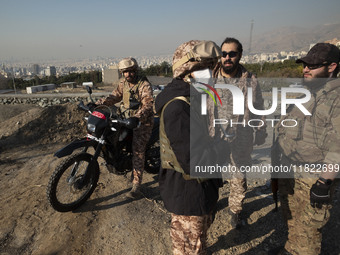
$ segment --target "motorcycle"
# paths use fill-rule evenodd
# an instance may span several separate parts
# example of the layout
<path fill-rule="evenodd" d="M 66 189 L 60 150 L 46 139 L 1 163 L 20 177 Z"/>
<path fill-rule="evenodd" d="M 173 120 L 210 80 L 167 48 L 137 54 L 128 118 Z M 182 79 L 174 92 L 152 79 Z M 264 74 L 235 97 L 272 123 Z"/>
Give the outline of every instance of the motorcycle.
<path fill-rule="evenodd" d="M 91 88 L 87 86 L 87 90 L 90 96 L 91 102 L 85 106 L 82 100 L 78 105 L 78 108 L 89 113 L 89 116 L 85 118 L 87 121 L 87 133 L 86 137 L 76 140 L 59 150 L 53 155 L 59 158 L 68 157 L 57 166 L 50 178 L 47 189 L 47 197 L 51 206 L 57 211 L 61 212 L 65 212 L 74 210 L 83 204 L 91 195 L 96 188 L 100 172 L 100 167 L 97 158 L 102 157 L 109 172 L 116 174 L 124 174 L 132 169 L 132 143 L 133 129 L 138 125 L 138 121 L 134 118 L 125 118 L 124 113 L 117 106 L 110 107 L 102 105 L 96 107 L 91 96 L 92 92 Z M 159 171 L 160 165 L 159 134 L 159 118 L 155 117 L 152 133 L 146 147 L 145 158 L 145 171 L 150 173 L 155 174 Z M 139 108 L 139 103 L 130 101 L 130 109 L 135 110 Z M 95 149 L 93 153 L 87 152 L 91 148 Z"/>

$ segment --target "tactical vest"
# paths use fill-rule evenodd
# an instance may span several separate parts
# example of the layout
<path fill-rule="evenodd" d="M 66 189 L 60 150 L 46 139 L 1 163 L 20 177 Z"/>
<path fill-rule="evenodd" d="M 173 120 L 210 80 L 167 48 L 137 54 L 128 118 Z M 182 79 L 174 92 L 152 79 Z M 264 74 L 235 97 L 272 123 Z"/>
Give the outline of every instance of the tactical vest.
<path fill-rule="evenodd" d="M 140 80 L 131 88 L 130 89 L 129 83 L 125 80 L 124 79 L 123 88 L 123 96 L 122 103 L 120 106 L 122 112 L 126 111 L 125 112 L 125 116 L 126 118 L 133 117 L 136 113 L 139 110 L 128 110 L 130 107 L 130 99 L 140 101 L 139 94 L 139 88 L 143 83 L 146 80 L 142 79 L 138 79 Z"/>
<path fill-rule="evenodd" d="M 198 178 L 191 178 L 190 175 L 186 174 L 180 165 L 172 148 L 170 144 L 170 142 L 166 134 L 164 124 L 164 111 L 167 106 L 172 102 L 176 100 L 181 100 L 185 102 L 189 105 L 190 105 L 190 103 L 189 98 L 183 96 L 179 96 L 174 98 L 165 104 L 161 112 L 160 119 L 160 125 L 159 129 L 160 135 L 160 147 L 161 161 L 161 165 L 163 169 L 172 169 L 182 174 L 184 179 L 186 180 L 190 180 L 195 179 L 200 183 L 205 181 L 208 179 Z"/>
<path fill-rule="evenodd" d="M 304 105 L 308 111 L 313 115 L 309 116 L 305 116 L 296 106 L 288 110 L 288 114 L 282 119 L 294 119 L 298 124 L 294 127 L 278 127 L 279 142 L 282 153 L 292 161 L 304 163 L 318 163 L 323 162 L 328 151 L 334 146 L 339 146 L 336 141 L 338 141 L 339 130 L 335 130 L 340 128 L 340 116 L 334 116 L 335 111 L 339 115 L 339 110 L 340 80 L 334 80 L 336 81 L 328 82 L 324 87 L 314 94 L 309 102 Z"/>
<path fill-rule="evenodd" d="M 245 109 L 244 115 L 233 115 L 233 106 L 239 102 L 233 102 L 233 96 L 230 90 L 224 89 L 216 89 L 221 98 L 223 104 L 218 109 L 218 118 L 228 120 L 228 125 L 219 125 L 222 130 L 222 127 L 225 131 L 223 133 L 229 137 L 224 139 L 231 143 L 237 139 L 238 139 L 243 137 L 249 141 L 249 135 L 253 133 L 253 128 L 247 127 L 249 126 L 244 127 L 241 125 L 231 125 L 232 122 L 239 122 L 248 121 L 251 117 L 247 104 L 247 100 L 248 88 L 252 88 L 250 81 L 253 79 L 253 75 L 250 71 L 249 73 L 241 64 L 237 72 L 236 76 L 233 78 L 228 78 L 223 76 L 221 72 L 222 68 L 217 69 L 215 73 L 216 79 L 216 83 L 232 84 L 242 90 L 244 97 L 245 102 L 244 111 Z M 246 146 L 250 146 L 251 142 L 246 142 Z M 244 137 L 244 133 L 248 136 Z"/>
<path fill-rule="evenodd" d="M 184 179 L 190 178 L 184 171 L 180 165 L 172 148 L 170 144 L 170 142 L 166 134 L 164 124 L 164 112 L 166 107 L 172 102 L 176 100 L 181 100 L 185 102 L 189 105 L 190 105 L 190 103 L 189 99 L 183 96 L 179 96 L 174 98 L 166 103 L 163 108 L 161 112 L 160 119 L 160 126 L 159 130 L 160 134 L 160 149 L 161 161 L 161 165 L 163 169 L 172 169 L 183 174 Z"/>

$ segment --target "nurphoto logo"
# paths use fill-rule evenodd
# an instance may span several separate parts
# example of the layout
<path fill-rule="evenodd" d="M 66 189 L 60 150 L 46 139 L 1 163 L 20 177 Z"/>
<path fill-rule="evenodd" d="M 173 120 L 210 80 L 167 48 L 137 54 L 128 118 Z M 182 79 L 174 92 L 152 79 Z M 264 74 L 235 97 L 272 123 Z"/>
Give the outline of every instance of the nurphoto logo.
<path fill-rule="evenodd" d="M 216 89 L 227 89 L 231 92 L 233 101 L 233 115 L 244 115 L 245 103 L 244 95 L 241 89 L 234 85 L 228 84 L 217 84 L 213 87 L 207 84 L 199 82 L 199 84 L 203 85 L 208 88 L 208 89 L 203 88 L 200 86 L 195 85 L 195 87 L 206 93 L 201 94 L 201 115 L 207 115 L 207 94 L 213 99 L 216 106 L 217 104 L 215 97 L 216 96 L 222 107 L 222 101 Z M 286 109 L 288 105 L 295 105 L 305 116 L 309 116 L 312 114 L 302 105 L 311 99 L 311 95 L 310 91 L 304 88 L 283 87 L 280 89 L 281 99 L 281 115 L 283 116 L 287 114 Z M 275 112 L 279 103 L 278 96 L 279 92 L 278 88 L 274 87 L 272 89 L 272 103 L 270 108 L 262 110 L 260 109 L 255 109 L 253 105 L 253 92 L 251 87 L 248 87 L 247 94 L 247 106 L 251 113 L 261 116 L 267 116 Z M 260 127 L 264 125 L 264 121 L 259 119 L 250 119 L 247 124 L 245 120 L 241 122 L 232 123 L 232 120 L 220 119 L 214 119 L 214 127 L 217 125 L 223 125 L 228 124 L 233 125 L 241 125 L 245 126 L 247 125 L 251 127 Z M 293 119 L 286 119 L 281 121 L 281 125 L 285 127 L 294 127 L 297 125 L 297 121 Z M 304 95 L 304 97 L 294 98 L 288 98 L 287 93 L 294 94 Z M 274 128 L 276 122 L 280 121 L 280 119 L 268 119 L 266 121 L 271 123 Z M 257 123 L 257 126 L 252 125 L 252 123 Z M 209 88 L 214 94 L 210 93 Z"/>
<path fill-rule="evenodd" d="M 201 96 L 202 100 L 201 107 L 201 113 L 202 115 L 206 115 L 207 113 L 207 105 L 206 107 L 207 102 L 207 98 L 206 94 L 202 94 Z M 220 97 L 216 90 L 211 86 L 205 83 L 199 82 L 197 83 L 203 85 L 209 89 L 214 92 L 214 93 L 218 99 L 222 107 L 222 102 Z M 210 91 L 206 89 L 196 85 L 195 87 L 201 90 L 209 95 L 213 100 L 215 105 L 217 106 L 217 104 L 216 100 L 214 96 Z"/>

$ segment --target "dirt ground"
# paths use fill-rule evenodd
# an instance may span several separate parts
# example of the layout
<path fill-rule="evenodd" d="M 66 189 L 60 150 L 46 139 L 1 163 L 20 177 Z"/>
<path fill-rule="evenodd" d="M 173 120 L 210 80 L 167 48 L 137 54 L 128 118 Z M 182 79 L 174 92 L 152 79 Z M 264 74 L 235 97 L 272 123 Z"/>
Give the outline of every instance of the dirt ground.
<path fill-rule="evenodd" d="M 170 215 L 165 209 L 159 194 L 157 175 L 145 173 L 143 183 L 144 198 L 134 201 L 124 198 L 129 190 L 126 176 L 119 176 L 111 174 L 102 167 L 98 187 L 88 201 L 76 211 L 64 213 L 55 212 L 48 203 L 46 196 L 46 189 L 50 176 L 61 160 L 53 156 L 54 152 L 75 138 L 84 135 L 84 114 L 76 109 L 75 105 L 66 104 L 61 106 L 54 106 L 43 108 L 25 105 L 0 105 L 0 254 L 115 254 L 119 255 L 124 254 L 171 254 L 171 241 L 169 233 Z M 227 182 L 221 190 L 216 218 L 208 233 L 209 253 L 214 254 L 267 254 L 268 250 L 283 244 L 286 231 L 279 213 L 272 212 L 274 205 L 269 180 L 249 180 L 243 215 L 245 219 L 241 230 L 231 230 L 227 213 L 229 186 Z M 323 230 L 322 254 L 340 254 L 340 244 L 337 237 L 340 232 L 340 194 L 338 189 L 330 221 Z M 254 151 L 254 164 L 269 162 L 270 137 L 267 143 Z"/>

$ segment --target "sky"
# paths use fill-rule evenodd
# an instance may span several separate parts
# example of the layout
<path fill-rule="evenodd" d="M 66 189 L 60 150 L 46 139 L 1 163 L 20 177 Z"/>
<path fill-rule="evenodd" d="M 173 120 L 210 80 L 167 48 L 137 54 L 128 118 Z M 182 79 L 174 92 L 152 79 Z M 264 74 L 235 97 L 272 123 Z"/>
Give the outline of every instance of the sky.
<path fill-rule="evenodd" d="M 253 37 L 282 27 L 293 26 L 308 28 L 316 25 L 340 23 L 340 0 L 334 0 L 194 0 L 116 0 L 0 0 L 0 63 L 5 60 L 17 60 L 70 59 L 94 57 L 118 57 L 172 54 L 181 43 L 194 39 L 205 40 L 213 40 L 219 45 L 226 36 L 249 41 L 251 23 L 253 19 Z"/>

